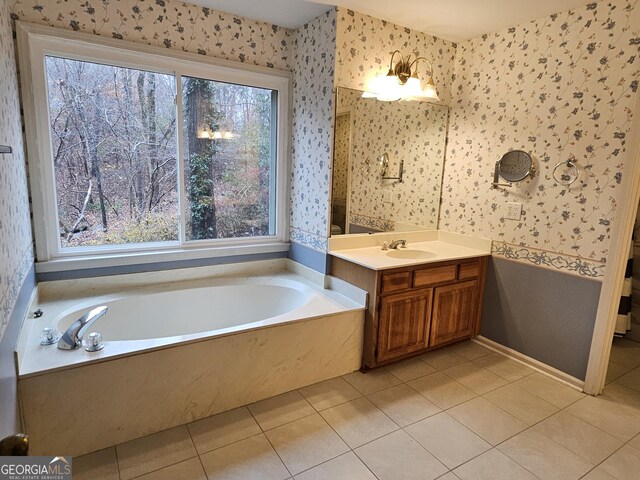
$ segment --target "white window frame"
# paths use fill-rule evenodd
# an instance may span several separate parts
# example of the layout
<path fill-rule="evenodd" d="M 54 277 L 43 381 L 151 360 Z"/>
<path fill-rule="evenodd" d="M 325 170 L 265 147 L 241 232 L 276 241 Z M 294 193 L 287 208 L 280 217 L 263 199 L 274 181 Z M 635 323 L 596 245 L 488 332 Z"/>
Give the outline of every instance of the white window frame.
<path fill-rule="evenodd" d="M 178 260 L 242 254 L 280 252 L 288 250 L 288 172 L 290 144 L 290 123 L 291 73 L 283 71 L 187 53 L 50 27 L 16 22 L 31 190 L 38 271 L 55 271 L 71 269 Z M 175 75 L 177 92 L 181 92 L 181 76 L 188 76 L 269 89 L 277 91 L 277 135 L 275 173 L 271 176 L 276 182 L 275 199 L 270 199 L 275 215 L 275 235 L 181 242 L 155 242 L 94 247 L 61 247 L 59 239 L 57 205 L 55 194 L 51 133 L 49 123 L 45 56 L 54 56 Z M 178 114 L 177 123 L 178 147 L 178 176 L 181 210 L 179 214 L 180 230 L 185 231 L 185 214 L 184 159 L 182 153 L 182 117 Z M 177 93 L 177 113 L 181 112 L 181 95 Z"/>

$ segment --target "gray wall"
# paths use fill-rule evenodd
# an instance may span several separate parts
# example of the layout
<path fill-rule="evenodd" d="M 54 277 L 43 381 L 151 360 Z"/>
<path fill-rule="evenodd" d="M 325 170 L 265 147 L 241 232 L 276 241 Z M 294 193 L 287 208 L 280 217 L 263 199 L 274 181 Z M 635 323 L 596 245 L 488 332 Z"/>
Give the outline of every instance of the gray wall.
<path fill-rule="evenodd" d="M 530 265 L 492 257 L 489 267 L 481 326 L 481 335 L 560 370 L 582 380 L 585 376 L 601 286 L 601 282 Z"/>

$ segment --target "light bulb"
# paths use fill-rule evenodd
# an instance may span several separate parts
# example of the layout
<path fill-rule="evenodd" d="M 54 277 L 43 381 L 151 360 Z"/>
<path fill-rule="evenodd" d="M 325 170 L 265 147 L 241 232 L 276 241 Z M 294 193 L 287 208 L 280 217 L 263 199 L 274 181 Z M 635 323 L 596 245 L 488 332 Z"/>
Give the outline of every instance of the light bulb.
<path fill-rule="evenodd" d="M 434 81 L 433 83 L 433 78 L 431 77 L 428 82 L 423 91 L 421 96 L 427 98 L 432 99 L 436 101 L 439 101 L 439 99 L 436 88 Z"/>

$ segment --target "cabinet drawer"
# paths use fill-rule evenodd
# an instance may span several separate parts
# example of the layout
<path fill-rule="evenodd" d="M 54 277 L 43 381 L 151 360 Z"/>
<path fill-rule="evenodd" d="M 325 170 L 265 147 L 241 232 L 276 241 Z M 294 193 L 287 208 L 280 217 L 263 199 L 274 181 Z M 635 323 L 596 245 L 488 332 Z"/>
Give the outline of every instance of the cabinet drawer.
<path fill-rule="evenodd" d="M 404 290 L 411 288 L 411 282 L 412 272 L 408 271 L 407 272 L 391 273 L 382 275 L 381 288 L 381 293 L 387 293 L 399 291 Z"/>
<path fill-rule="evenodd" d="M 459 266 L 459 279 L 461 280 L 478 277 L 480 273 L 480 261 L 477 260 L 472 262 L 461 263 Z"/>
<path fill-rule="evenodd" d="M 414 287 L 419 287 L 433 285 L 456 280 L 456 275 L 457 265 L 449 265 L 436 267 L 432 267 L 421 270 L 416 270 L 414 274 Z"/>

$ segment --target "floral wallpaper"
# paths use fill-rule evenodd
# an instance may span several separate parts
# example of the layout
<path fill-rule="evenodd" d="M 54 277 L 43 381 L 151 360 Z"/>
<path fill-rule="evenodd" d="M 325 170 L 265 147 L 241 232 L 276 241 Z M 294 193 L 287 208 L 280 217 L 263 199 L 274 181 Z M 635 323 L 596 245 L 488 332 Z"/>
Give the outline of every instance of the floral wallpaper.
<path fill-rule="evenodd" d="M 290 229 L 291 240 L 321 251 L 326 251 L 329 225 L 329 201 L 332 140 L 335 39 L 336 9 L 333 9 L 298 29 L 295 42 L 293 94 L 293 119 L 292 123 L 293 139 L 292 166 L 291 170 Z"/>
<path fill-rule="evenodd" d="M 614 0 L 589 4 L 583 8 L 557 14 L 459 44 L 456 62 L 440 221 L 440 229 L 490 238 L 520 252 L 519 257 L 527 262 L 541 250 L 564 260 L 556 265 L 582 261 L 601 266 L 608 256 L 610 229 L 615 213 L 626 154 L 626 140 L 630 129 L 640 74 L 640 7 L 637 1 Z M 510 188 L 490 189 L 495 162 L 510 149 L 530 151 L 535 161 L 535 176 Z M 554 166 L 574 155 L 580 168 L 580 179 L 569 188 L 559 184 L 551 177 Z M 505 202 L 522 202 L 521 220 L 505 219 Z"/>
<path fill-rule="evenodd" d="M 446 141 L 448 110 L 446 106 L 420 102 L 382 102 L 361 97 L 361 92 L 349 89 L 338 88 L 338 110 L 350 108 L 353 116 L 353 137 L 349 212 L 352 223 L 383 231 L 391 230 L 396 223 L 414 225 L 430 229 L 437 229 L 441 181 Z M 389 154 L 389 166 L 386 176 L 393 177 L 398 176 L 400 163 L 404 161 L 402 183 L 392 180 L 382 180 L 376 159 L 384 153 Z"/>
<path fill-rule="evenodd" d="M 171 0 L 14 0 L 12 11 L 13 18 L 28 22 L 42 24 L 179 50 L 283 70 L 291 71 L 293 34 L 292 30 L 203 7 Z"/>
<path fill-rule="evenodd" d="M 332 172 L 332 205 L 346 205 L 348 181 L 350 147 L 351 125 L 351 112 L 343 114 L 338 114 L 335 121 L 334 146 Z"/>
<path fill-rule="evenodd" d="M 14 45 L 8 0 L 0 0 L 0 144 L 12 146 L 13 153 L 0 155 L 0 341 L 5 331 L 23 282 L 33 263 L 33 255 L 24 152 Z"/>
<path fill-rule="evenodd" d="M 455 62 L 456 44 L 430 35 L 347 9 L 339 7 L 337 15 L 337 30 L 336 85 L 365 91 L 370 80 L 379 74 L 387 74 L 392 51 L 398 50 L 405 56 L 409 55 L 426 57 L 433 65 L 433 75 L 442 104 L 449 105 L 451 97 L 451 88 Z M 419 61 L 417 65 L 419 77 L 425 80 L 430 69 L 424 61 Z"/>

